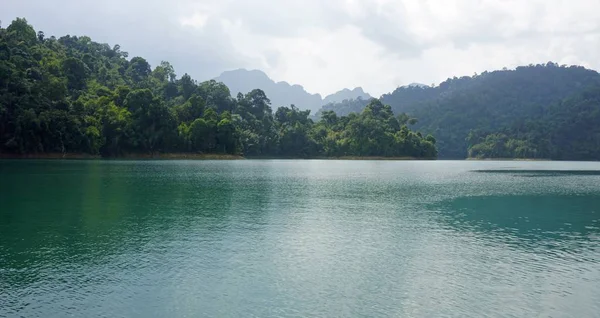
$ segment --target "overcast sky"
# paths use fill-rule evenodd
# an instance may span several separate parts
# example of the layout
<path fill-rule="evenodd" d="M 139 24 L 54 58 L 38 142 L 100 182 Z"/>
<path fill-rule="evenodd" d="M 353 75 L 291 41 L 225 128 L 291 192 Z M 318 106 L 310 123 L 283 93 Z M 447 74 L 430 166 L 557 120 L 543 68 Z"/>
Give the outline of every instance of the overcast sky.
<path fill-rule="evenodd" d="M 171 61 L 179 76 L 186 72 L 200 81 L 218 76 L 222 71 L 243 68 L 264 70 L 274 80 L 303 85 L 310 93 L 328 94 L 346 87 L 361 86 L 368 92 L 376 96 L 412 82 L 431 84 L 452 77 L 525 64 L 552 61 L 562 64 L 579 64 L 596 70 L 600 68 L 600 0 L 293 0 L 0 0 L 0 19 L 4 28 L 16 17 L 25 17 L 35 28 L 49 35 L 89 35 L 94 41 L 118 44 L 133 57 L 137 55 L 147 58 L 153 66 L 162 60 Z"/>

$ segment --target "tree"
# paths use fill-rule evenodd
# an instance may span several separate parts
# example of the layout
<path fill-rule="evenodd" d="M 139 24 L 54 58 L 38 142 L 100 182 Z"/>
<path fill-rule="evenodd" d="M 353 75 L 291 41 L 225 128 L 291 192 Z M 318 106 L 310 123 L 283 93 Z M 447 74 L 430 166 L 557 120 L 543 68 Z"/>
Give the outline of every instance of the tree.
<path fill-rule="evenodd" d="M 133 83 L 139 83 L 147 79 L 151 72 L 151 68 L 148 62 L 143 58 L 139 57 L 135 57 L 131 59 L 127 72 L 128 76 L 135 82 Z"/>
<path fill-rule="evenodd" d="M 184 99 L 188 99 L 196 92 L 197 86 L 194 80 L 192 80 L 190 76 L 186 73 L 182 77 L 179 81 L 180 90 L 182 94 Z"/>
<path fill-rule="evenodd" d="M 231 96 L 229 89 L 225 84 L 218 82 L 212 80 L 201 83 L 199 87 L 199 95 L 205 100 L 207 105 L 214 108 L 219 112 L 228 111 L 233 111 L 235 104 Z"/>
<path fill-rule="evenodd" d="M 161 82 L 175 82 L 176 76 L 173 66 L 168 62 L 166 61 L 161 61 L 160 65 L 156 67 L 152 73 L 152 76 Z"/>
<path fill-rule="evenodd" d="M 238 152 L 238 139 L 235 125 L 234 125 L 231 114 L 226 111 L 221 114 L 219 123 L 217 125 L 217 143 L 219 146 L 221 152 L 226 153 L 234 154 Z"/>
<path fill-rule="evenodd" d="M 71 57 L 64 60 L 62 64 L 62 68 L 65 75 L 67 79 L 67 84 L 69 89 L 80 90 L 84 89 L 86 84 L 88 71 L 84 63 L 80 60 L 76 58 Z"/>
<path fill-rule="evenodd" d="M 181 122 L 190 122 L 197 118 L 202 117 L 204 113 L 205 107 L 205 103 L 203 99 L 197 95 L 193 95 L 183 104 L 175 107 L 175 111 L 177 115 L 178 120 Z"/>
<path fill-rule="evenodd" d="M 125 104 L 132 114 L 133 124 L 137 129 L 134 134 L 133 142 L 134 146 L 141 150 L 143 149 L 153 153 L 165 149 L 167 142 L 170 138 L 174 138 L 176 123 L 170 111 L 159 99 L 155 98 L 149 89 L 138 89 L 130 92 L 125 100 Z"/>
<path fill-rule="evenodd" d="M 8 26 L 6 30 L 7 32 L 7 36 L 17 41 L 23 41 L 27 45 L 31 45 L 37 41 L 37 36 L 35 31 L 32 26 L 28 24 L 26 19 L 22 18 L 17 18 Z"/>

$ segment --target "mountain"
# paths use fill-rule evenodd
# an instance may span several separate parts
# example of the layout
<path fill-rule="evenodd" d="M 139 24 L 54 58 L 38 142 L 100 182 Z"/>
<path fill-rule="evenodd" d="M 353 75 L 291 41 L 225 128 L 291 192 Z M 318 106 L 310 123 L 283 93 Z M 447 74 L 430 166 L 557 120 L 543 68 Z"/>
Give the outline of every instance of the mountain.
<path fill-rule="evenodd" d="M 364 99 L 360 97 L 353 99 L 346 99 L 340 102 L 333 102 L 323 105 L 315 114 L 313 119 L 316 120 L 320 119 L 323 112 L 328 111 L 333 111 L 339 116 L 346 116 L 351 113 L 355 113 L 359 114 L 373 98 Z"/>
<path fill-rule="evenodd" d="M 413 82 L 414 83 L 411 83 L 403 87 L 418 87 L 423 88 L 428 87 L 430 86 L 421 83 L 417 83 Z"/>
<path fill-rule="evenodd" d="M 236 96 L 239 93 L 245 94 L 257 88 L 263 90 L 271 101 L 271 105 L 275 109 L 281 106 L 289 106 L 292 104 L 301 109 L 309 109 L 314 113 L 322 104 L 322 98 L 320 94 L 310 94 L 301 85 L 291 85 L 286 82 L 276 82 L 269 78 L 264 72 L 257 70 L 251 70 L 240 69 L 236 70 L 223 72 L 219 77 L 215 78 L 216 81 L 222 82 L 229 87 L 232 96 Z"/>
<path fill-rule="evenodd" d="M 336 103 L 341 102 L 345 100 L 350 100 L 360 98 L 364 100 L 370 100 L 371 96 L 367 93 L 365 93 L 361 87 L 357 87 L 352 90 L 346 88 L 328 96 L 323 99 L 322 105 L 326 105 L 332 103 Z"/>
<path fill-rule="evenodd" d="M 370 99 L 370 95 L 364 92 L 362 88 L 358 87 L 352 90 L 348 89 L 341 90 L 322 99 L 321 94 L 310 94 L 300 85 L 291 85 L 286 82 L 276 82 L 271 79 L 263 72 L 259 70 L 253 70 L 240 69 L 236 70 L 223 72 L 219 77 L 215 78 L 216 81 L 221 82 L 228 86 L 234 98 L 239 92 L 246 94 L 253 89 L 258 88 L 264 91 L 271 101 L 272 107 L 289 106 L 293 104 L 300 109 L 309 109 L 314 115 L 322 105 L 334 102 L 340 102 L 347 99 L 354 99 L 360 97 L 366 100 Z"/>
<path fill-rule="evenodd" d="M 398 88 L 391 93 L 383 95 L 380 99 L 385 105 L 390 105 L 395 114 L 405 113 L 419 121 L 412 127 L 436 138 L 440 158 L 493 157 L 526 157 L 580 160 L 600 160 L 600 154 L 586 147 L 600 147 L 600 132 L 589 122 L 590 118 L 599 119 L 600 104 L 594 94 L 600 86 L 600 74 L 580 66 L 561 66 L 551 62 L 544 64 L 521 66 L 513 70 L 502 70 L 484 73 L 471 77 L 451 78 L 434 87 L 422 85 L 409 85 Z M 362 104 L 356 100 L 326 106 L 322 110 L 333 110 L 341 115 L 349 112 L 362 112 Z"/>

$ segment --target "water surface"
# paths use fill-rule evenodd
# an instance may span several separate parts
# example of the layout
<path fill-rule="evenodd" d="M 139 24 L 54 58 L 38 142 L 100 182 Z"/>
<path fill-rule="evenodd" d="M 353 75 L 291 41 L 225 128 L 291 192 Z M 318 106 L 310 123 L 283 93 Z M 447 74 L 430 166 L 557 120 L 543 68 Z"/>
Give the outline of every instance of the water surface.
<path fill-rule="evenodd" d="M 302 317 L 307 316 L 436 317 L 600 317 L 600 163 L 561 162 L 385 161 L 304 161 L 284 160 L 206 161 L 0 161 L 0 317 Z"/>

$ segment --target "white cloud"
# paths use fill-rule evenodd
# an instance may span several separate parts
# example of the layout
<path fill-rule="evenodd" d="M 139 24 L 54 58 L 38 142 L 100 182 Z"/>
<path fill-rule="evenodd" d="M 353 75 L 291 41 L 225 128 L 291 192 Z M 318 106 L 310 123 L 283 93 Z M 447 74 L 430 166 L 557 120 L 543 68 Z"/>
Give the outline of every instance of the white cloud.
<path fill-rule="evenodd" d="M 207 24 L 209 17 L 208 15 L 200 13 L 194 13 L 192 16 L 188 17 L 181 17 L 180 20 L 181 25 L 184 27 L 190 26 L 199 29 L 201 29 Z"/>
<path fill-rule="evenodd" d="M 552 61 L 568 64 L 579 64 L 596 69 L 600 68 L 600 20 L 596 18 L 600 9 L 600 2 L 593 0 L 365 0 L 175 0 L 86 1 L 66 0 L 50 2 L 42 0 L 0 0 L 2 10 L 0 17 L 5 23 L 18 16 L 26 17 L 37 28 L 49 34 L 86 34 L 99 41 L 119 44 L 132 54 L 145 56 L 154 64 L 164 59 L 172 62 L 179 74 L 187 72 L 201 80 L 217 76 L 221 71 L 244 67 L 262 69 L 274 79 L 304 85 L 309 91 L 327 94 L 346 87 L 362 86 L 374 95 L 392 91 L 396 86 L 416 82 L 430 84 L 451 77 L 524 64 Z"/>

